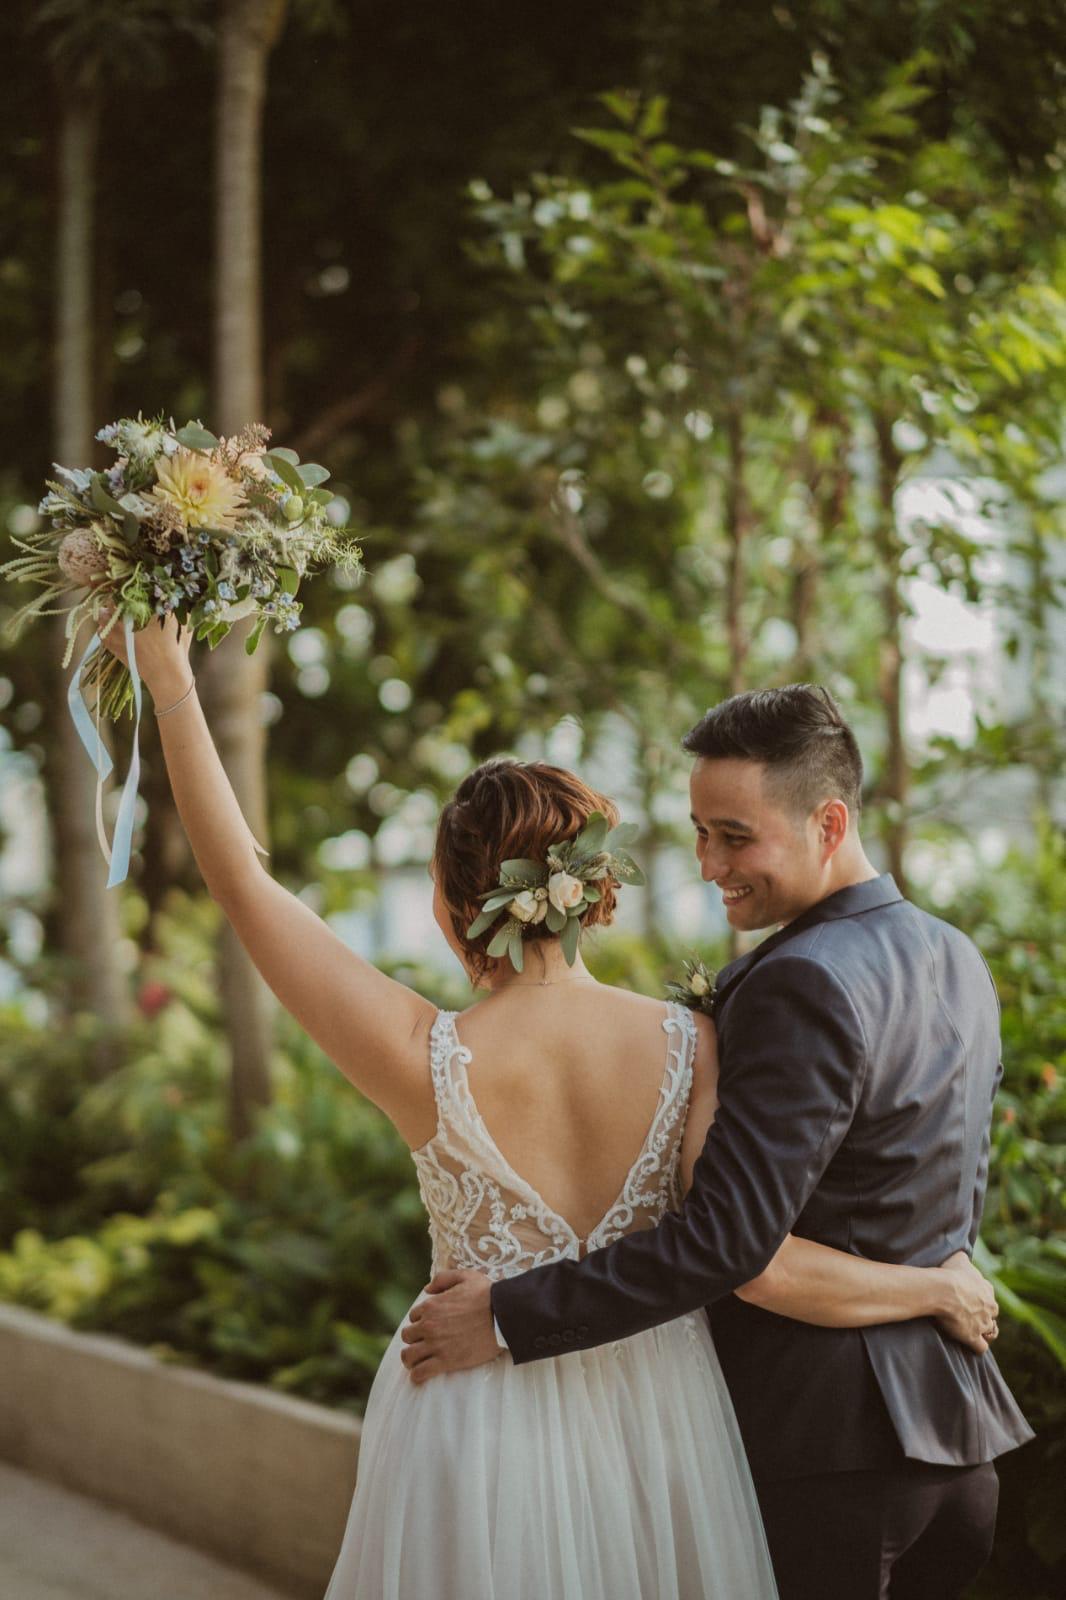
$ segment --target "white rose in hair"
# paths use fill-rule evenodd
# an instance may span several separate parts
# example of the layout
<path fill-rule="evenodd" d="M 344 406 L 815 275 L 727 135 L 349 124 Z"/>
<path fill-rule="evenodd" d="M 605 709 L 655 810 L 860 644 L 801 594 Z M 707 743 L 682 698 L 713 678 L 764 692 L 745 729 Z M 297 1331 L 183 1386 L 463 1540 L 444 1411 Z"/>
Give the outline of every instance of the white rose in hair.
<path fill-rule="evenodd" d="M 547 901 L 538 901 L 533 892 L 528 890 L 522 892 L 511 901 L 508 907 L 509 913 L 517 920 L 526 924 L 534 924 L 540 922 L 546 913 Z"/>
<path fill-rule="evenodd" d="M 558 911 L 565 912 L 581 903 L 584 893 L 584 886 L 580 879 L 570 874 L 561 871 L 551 874 L 548 883 L 548 898 Z"/>

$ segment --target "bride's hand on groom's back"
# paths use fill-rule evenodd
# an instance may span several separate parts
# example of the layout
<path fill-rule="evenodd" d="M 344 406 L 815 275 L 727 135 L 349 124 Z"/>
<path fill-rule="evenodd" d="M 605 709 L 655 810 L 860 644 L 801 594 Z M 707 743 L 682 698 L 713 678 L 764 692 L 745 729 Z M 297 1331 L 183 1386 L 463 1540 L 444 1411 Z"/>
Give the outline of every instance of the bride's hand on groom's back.
<path fill-rule="evenodd" d="M 946 1260 L 938 1270 L 944 1275 L 949 1295 L 949 1305 L 935 1319 L 942 1332 L 978 1353 L 984 1353 L 993 1339 L 998 1336 L 998 1306 L 992 1286 L 973 1265 L 965 1251 L 960 1250 Z"/>

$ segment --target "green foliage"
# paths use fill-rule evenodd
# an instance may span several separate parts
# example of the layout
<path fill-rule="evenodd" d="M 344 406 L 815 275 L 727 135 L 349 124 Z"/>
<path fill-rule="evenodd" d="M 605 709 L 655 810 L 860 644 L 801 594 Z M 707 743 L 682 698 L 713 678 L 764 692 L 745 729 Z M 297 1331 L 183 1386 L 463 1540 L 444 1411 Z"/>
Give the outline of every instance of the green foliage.
<path fill-rule="evenodd" d="M 104 1329 L 147 1345 L 160 1354 L 354 1409 L 365 1396 L 386 1342 L 428 1274 L 425 1222 L 407 1149 L 385 1118 L 360 1097 L 293 1025 L 287 1025 L 275 1063 L 276 1099 L 245 1144 L 234 1148 L 226 1133 L 227 1061 L 209 976 L 206 907 L 176 907 L 162 927 L 167 951 L 141 989 L 143 1005 L 159 1013 L 128 1036 L 124 1065 L 93 1084 L 84 1081 L 91 1029 L 40 1030 L 9 1009 L 0 1021 L 0 1296 L 61 1318 L 76 1327 Z"/>
<path fill-rule="evenodd" d="M 999 1461 L 1003 1501 L 996 1555 L 979 1595 L 1051 1599 L 1066 1577 L 1066 1530 L 1062 1490 L 1066 1451 L 1066 1164 L 1066 1012 L 1061 975 L 1066 966 L 1066 848 L 1060 831 L 1045 823 L 1033 859 L 1014 852 L 951 907 L 947 916 L 969 931 L 991 966 L 1001 1001 L 1004 1075 L 994 1115 L 989 1183 L 977 1264 L 993 1278 L 1003 1313 L 995 1356 L 1038 1436 L 1033 1443 Z"/>

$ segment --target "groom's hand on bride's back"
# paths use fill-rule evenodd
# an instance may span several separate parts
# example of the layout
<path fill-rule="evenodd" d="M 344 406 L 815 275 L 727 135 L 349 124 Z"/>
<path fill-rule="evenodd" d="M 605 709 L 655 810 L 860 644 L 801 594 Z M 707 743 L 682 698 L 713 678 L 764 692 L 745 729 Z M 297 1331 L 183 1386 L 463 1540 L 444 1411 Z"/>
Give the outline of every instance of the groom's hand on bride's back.
<path fill-rule="evenodd" d="M 998 1334 L 998 1304 L 992 1286 L 973 1265 L 965 1251 L 960 1250 L 945 1261 L 939 1269 L 948 1291 L 946 1308 L 934 1319 L 942 1332 L 978 1353 L 984 1353 Z"/>
<path fill-rule="evenodd" d="M 421 1384 L 440 1374 L 474 1368 L 494 1360 L 502 1353 L 496 1339 L 491 1306 L 491 1281 L 479 1271 L 445 1271 L 436 1275 L 426 1288 L 430 1298 L 421 1301 L 413 1307 L 400 1335 L 404 1345 L 401 1358 L 414 1383 Z"/>

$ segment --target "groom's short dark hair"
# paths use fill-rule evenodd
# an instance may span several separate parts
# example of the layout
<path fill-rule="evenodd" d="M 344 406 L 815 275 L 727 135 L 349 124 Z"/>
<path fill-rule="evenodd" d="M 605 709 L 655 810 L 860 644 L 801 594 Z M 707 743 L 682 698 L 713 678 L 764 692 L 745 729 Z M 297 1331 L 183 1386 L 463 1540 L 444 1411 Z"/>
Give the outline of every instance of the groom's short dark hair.
<path fill-rule="evenodd" d="M 854 818 L 860 813 L 863 777 L 862 759 L 854 735 L 829 691 L 817 685 L 798 683 L 778 688 L 738 693 L 708 710 L 681 742 L 688 753 L 707 759 L 743 759 L 763 764 L 778 796 L 799 814 L 806 816 L 824 800 L 835 796 L 843 800 Z"/>

